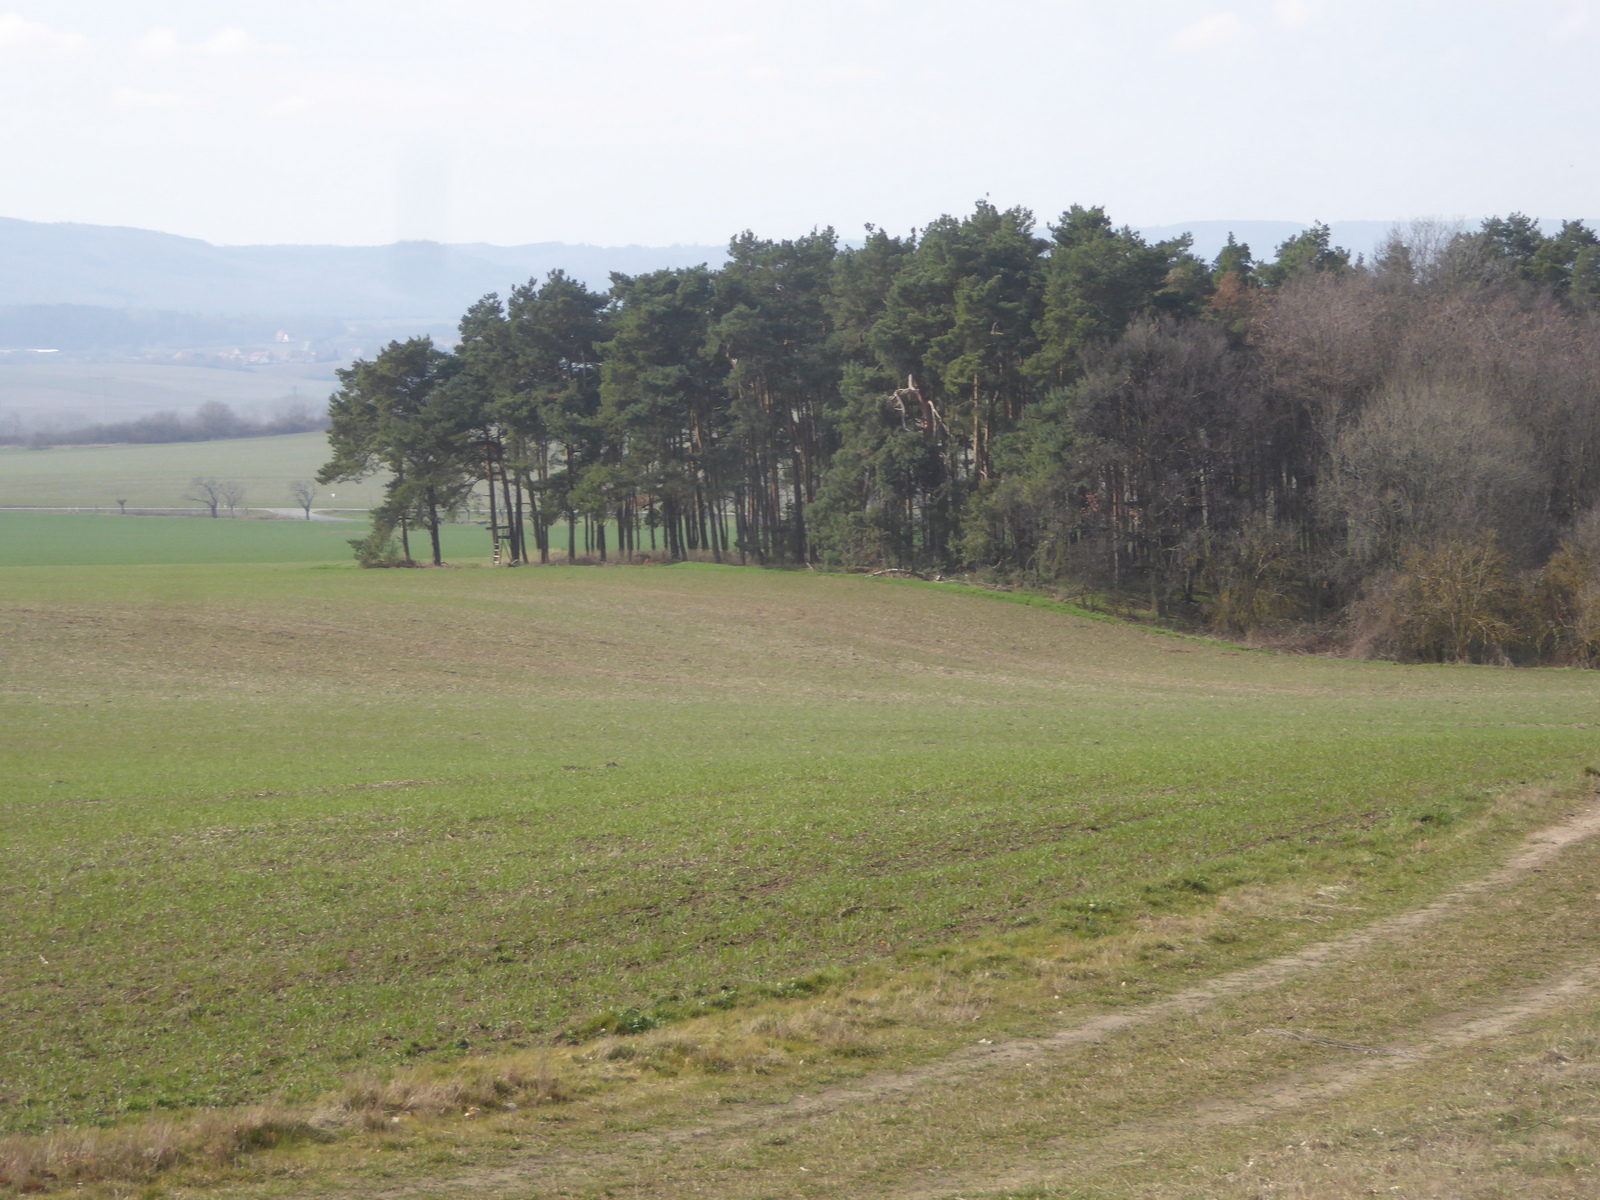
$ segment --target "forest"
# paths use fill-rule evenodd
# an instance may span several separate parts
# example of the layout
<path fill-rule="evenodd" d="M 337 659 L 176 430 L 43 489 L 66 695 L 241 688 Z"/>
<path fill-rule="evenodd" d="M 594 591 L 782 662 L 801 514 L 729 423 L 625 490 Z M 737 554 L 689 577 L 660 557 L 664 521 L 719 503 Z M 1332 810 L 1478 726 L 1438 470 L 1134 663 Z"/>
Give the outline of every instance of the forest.
<path fill-rule="evenodd" d="M 549 562 L 553 547 L 575 559 L 580 528 L 601 559 L 706 557 L 728 562 L 941 574 L 1043 590 L 1161 621 L 1287 647 L 1426 661 L 1600 665 L 1600 236 L 1577 220 L 1550 235 L 1520 213 L 1469 228 L 1425 221 L 1397 227 L 1371 261 L 1352 257 L 1318 224 L 1262 257 L 1234 239 L 1209 263 L 1184 238 L 1150 243 L 1097 208 L 1072 207 L 1041 234 L 1030 211 L 982 203 L 901 237 L 874 228 L 848 246 L 830 228 L 788 241 L 736 236 L 726 264 L 615 277 L 607 295 L 557 272 L 471 306 L 452 350 L 412 338 L 339 371 L 323 484 L 386 473 L 386 497 L 356 555 L 365 566 L 410 564 L 416 540 L 441 564 L 439 525 L 486 491 L 498 562 Z"/>

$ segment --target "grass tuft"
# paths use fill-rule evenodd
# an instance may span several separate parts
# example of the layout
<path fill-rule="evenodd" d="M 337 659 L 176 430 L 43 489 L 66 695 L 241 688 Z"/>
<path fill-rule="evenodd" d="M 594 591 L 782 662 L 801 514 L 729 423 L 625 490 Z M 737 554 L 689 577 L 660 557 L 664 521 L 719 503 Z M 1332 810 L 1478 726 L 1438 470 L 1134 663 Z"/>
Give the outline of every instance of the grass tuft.
<path fill-rule="evenodd" d="M 540 1053 L 493 1059 L 473 1059 L 447 1066 L 432 1066 L 396 1073 L 386 1078 L 359 1076 L 337 1094 L 337 1112 L 357 1117 L 367 1128 L 382 1128 L 395 1116 L 474 1116 L 487 1111 L 514 1111 L 543 1104 L 563 1103 L 571 1098 L 568 1089 L 552 1069 L 548 1053 Z"/>
<path fill-rule="evenodd" d="M 329 1139 L 329 1129 L 304 1114 L 266 1104 L 240 1110 L 201 1112 L 183 1120 L 149 1121 L 103 1129 L 71 1129 L 40 1136 L 12 1136 L 0 1141 L 0 1185 L 23 1193 L 40 1192 L 75 1184 L 106 1181 L 145 1182 L 186 1164 L 233 1165 L 246 1155 L 297 1141 Z"/>

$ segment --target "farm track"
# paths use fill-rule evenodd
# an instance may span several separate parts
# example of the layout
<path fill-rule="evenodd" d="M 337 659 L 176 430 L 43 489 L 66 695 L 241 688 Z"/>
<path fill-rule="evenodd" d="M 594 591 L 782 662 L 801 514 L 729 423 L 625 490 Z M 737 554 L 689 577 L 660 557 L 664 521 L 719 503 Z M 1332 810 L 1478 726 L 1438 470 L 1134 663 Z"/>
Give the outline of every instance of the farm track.
<path fill-rule="evenodd" d="M 1600 984 L 1600 962 L 1592 962 L 1529 989 L 1519 991 L 1487 1011 L 1456 1013 L 1418 1041 L 1382 1047 L 1338 1046 L 1366 1057 L 1357 1066 L 1326 1069 L 1277 1079 L 1242 1096 L 1201 1104 L 1181 1116 L 1131 1122 L 1095 1142 L 1089 1153 L 1061 1138 L 1051 1149 L 1061 1159 L 1053 1166 L 1021 1169 L 982 1178 L 945 1178 L 935 1187 L 919 1187 L 885 1193 L 886 1200 L 936 1200 L 968 1194 L 1007 1193 L 1061 1184 L 1068 1176 L 1091 1164 L 1102 1167 L 1107 1159 L 1127 1159 L 1143 1147 L 1227 1127 L 1254 1124 L 1342 1097 L 1393 1073 L 1422 1066 L 1439 1055 L 1513 1032 L 1517 1027 L 1586 994 Z M 1283 1031 L 1261 1030 L 1265 1035 Z"/>
<path fill-rule="evenodd" d="M 510 1167 L 467 1172 L 366 1193 L 386 1197 L 517 1194 L 534 1182 L 546 1188 L 615 1187 L 621 1195 L 673 1195 L 670 1173 L 655 1169 L 679 1154 L 735 1154 L 756 1135 L 799 1130 L 807 1121 L 906 1099 L 940 1085 L 978 1086 L 986 1077 L 1112 1040 L 1120 1034 L 1178 1024 L 1226 1001 L 1269 991 L 1320 970 L 1355 962 L 1368 952 L 1424 936 L 1474 901 L 1549 868 L 1565 850 L 1600 834 L 1600 798 L 1593 798 L 1572 817 L 1533 833 L 1499 868 L 1451 889 L 1427 905 L 1374 922 L 1355 931 L 1226 975 L 1153 1003 L 1090 1017 L 1047 1036 L 963 1049 L 920 1068 L 882 1073 L 764 1108 L 674 1130 L 620 1135 L 606 1147 L 540 1152 Z M 1333 1050 L 1363 1056 L 1355 1066 L 1334 1065 L 1269 1080 L 1229 1097 L 1200 1102 L 1183 1112 L 1127 1122 L 1082 1148 L 1098 1163 L 1161 1138 L 1249 1124 L 1347 1094 L 1392 1073 L 1421 1065 L 1439 1054 L 1502 1035 L 1600 986 L 1600 961 L 1593 961 L 1471 1009 L 1440 1018 L 1411 1037 L 1375 1047 L 1314 1038 Z M 1084 1166 L 1083 1155 L 1066 1152 L 1075 1139 L 1061 1136 L 1036 1157 L 1059 1159 L 1054 1167 L 1037 1164 L 977 1177 L 964 1172 L 941 1173 L 937 1182 L 872 1192 L 905 1200 L 928 1200 L 1046 1185 Z M 823 1180 L 813 1175 L 809 1194 L 830 1194 Z M 1255 1029 L 1256 1034 L 1285 1034 L 1282 1030 Z M 843 1183 L 838 1195 L 856 1195 Z"/>

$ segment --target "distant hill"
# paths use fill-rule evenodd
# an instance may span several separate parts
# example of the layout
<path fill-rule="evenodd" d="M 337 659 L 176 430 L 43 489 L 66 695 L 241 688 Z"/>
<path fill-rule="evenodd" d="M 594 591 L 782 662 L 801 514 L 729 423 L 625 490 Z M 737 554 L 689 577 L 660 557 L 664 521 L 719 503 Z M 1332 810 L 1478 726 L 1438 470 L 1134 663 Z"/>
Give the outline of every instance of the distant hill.
<path fill-rule="evenodd" d="M 416 331 L 449 339 L 461 311 L 489 291 L 499 292 L 560 267 L 597 290 L 609 287 L 611 271 L 635 274 L 660 268 L 724 262 L 723 247 L 699 245 L 605 247 L 551 242 L 514 246 L 406 242 L 380 246 L 216 246 L 202 240 L 131 228 L 0 219 L 0 351 L 49 347 L 73 354 L 132 354 L 271 342 L 282 328 L 294 342 L 347 351 Z M 1142 228 L 1151 241 L 1192 233 L 1196 253 L 1210 261 L 1231 232 L 1262 260 L 1272 258 L 1278 245 L 1307 227 L 1296 221 L 1214 220 Z M 1331 222 L 1334 243 L 1370 257 L 1393 223 L 1384 221 Z"/>
<path fill-rule="evenodd" d="M 77 304 L 0 305 L 0 352 L 44 347 L 67 354 L 126 354 L 273 343 L 284 322 L 261 316 L 231 317 Z M 309 323 L 303 320 L 292 322 L 296 338 L 323 342 L 345 333 L 345 323 L 324 319 Z"/>
<path fill-rule="evenodd" d="M 638 273 L 663 267 L 722 262 L 725 249 L 711 246 L 609 247 L 547 243 L 507 247 L 420 242 L 378 246 L 218 246 L 196 239 L 130 228 L 30 222 L 0 217 L 0 306 L 70 305 L 203 315 L 214 318 L 305 316 L 357 320 L 456 318 L 475 299 L 560 268 L 596 288 L 608 288 L 610 272 Z"/>
<path fill-rule="evenodd" d="M 0 308 L 71 306 L 201 316 L 213 320 L 321 317 L 341 321 L 424 320 L 453 322 L 468 305 L 491 290 L 504 294 L 511 286 L 560 268 L 598 290 L 608 288 L 611 271 L 635 274 L 660 268 L 722 262 L 727 254 L 722 246 L 678 245 L 664 247 L 571 245 L 555 242 L 510 246 L 413 242 L 357 247 L 305 245 L 219 246 L 196 239 L 132 228 L 0 219 Z M 1271 259 L 1277 246 L 1308 226 L 1304 221 L 1208 220 L 1141 228 L 1152 241 L 1192 232 L 1197 254 L 1212 259 L 1230 232 L 1250 245 L 1258 259 Z M 1393 223 L 1387 221 L 1333 221 L 1333 242 L 1370 257 Z M 80 331 L 93 320 L 80 310 L 73 319 Z"/>

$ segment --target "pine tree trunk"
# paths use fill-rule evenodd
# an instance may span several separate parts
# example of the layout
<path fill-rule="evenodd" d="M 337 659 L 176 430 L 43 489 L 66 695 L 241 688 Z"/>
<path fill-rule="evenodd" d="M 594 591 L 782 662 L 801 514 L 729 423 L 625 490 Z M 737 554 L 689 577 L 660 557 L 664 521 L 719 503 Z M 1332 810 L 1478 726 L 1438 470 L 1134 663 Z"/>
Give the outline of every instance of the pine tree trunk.
<path fill-rule="evenodd" d="M 439 517 L 434 489 L 430 486 L 426 492 L 428 511 L 428 519 L 431 541 L 433 565 L 437 567 L 442 566 L 442 558 L 439 529 Z"/>
<path fill-rule="evenodd" d="M 802 476 L 803 466 L 798 449 L 792 447 L 791 456 L 793 474 L 794 556 L 796 563 L 804 563 L 810 560 L 803 506 Z"/>
<path fill-rule="evenodd" d="M 500 556 L 500 532 L 496 502 L 493 452 L 486 444 L 485 473 L 487 487 L 489 510 L 489 526 L 491 535 L 492 565 L 499 565 Z"/>
<path fill-rule="evenodd" d="M 517 545 L 517 554 L 519 561 L 526 563 L 528 558 L 523 518 L 524 478 L 522 473 L 519 469 L 514 482 L 513 492 L 515 499 L 514 534 Z"/>
<path fill-rule="evenodd" d="M 505 460 L 505 450 L 503 444 L 500 448 L 500 474 L 506 524 L 508 550 L 511 562 L 520 561 L 521 556 L 518 551 L 516 528 L 511 497 L 510 473 Z"/>

